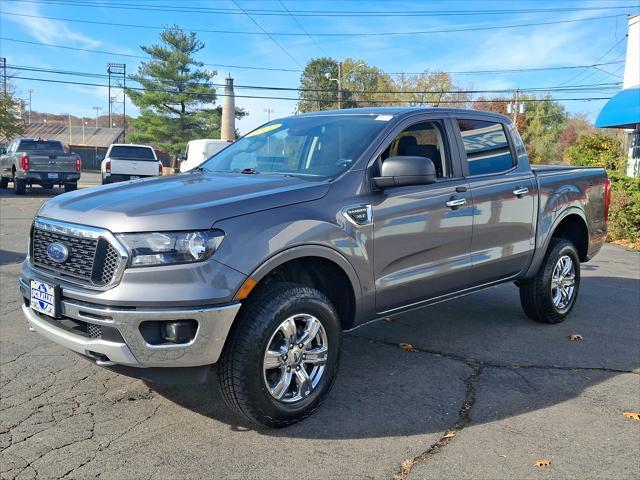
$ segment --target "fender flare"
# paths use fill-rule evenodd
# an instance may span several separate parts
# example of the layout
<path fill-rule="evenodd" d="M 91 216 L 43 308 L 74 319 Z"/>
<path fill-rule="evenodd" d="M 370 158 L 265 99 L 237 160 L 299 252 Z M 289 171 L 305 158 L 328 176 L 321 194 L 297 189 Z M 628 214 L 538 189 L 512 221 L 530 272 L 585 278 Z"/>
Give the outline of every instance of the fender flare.
<path fill-rule="evenodd" d="M 536 252 L 526 273 L 523 278 L 529 278 L 537 273 L 537 271 L 546 253 L 554 233 L 562 221 L 569 216 L 575 214 L 580 217 L 587 227 L 587 236 L 589 233 L 588 224 L 586 220 L 586 216 L 583 210 L 574 205 L 566 208 L 557 215 L 545 236 L 542 243 L 536 248 Z"/>
<path fill-rule="evenodd" d="M 345 273 L 349 279 L 353 290 L 356 301 L 362 294 L 362 288 L 360 280 L 355 269 L 349 261 L 339 252 L 329 247 L 321 245 L 300 245 L 291 247 L 268 258 L 252 271 L 249 277 L 259 283 L 267 275 L 276 268 L 283 264 L 292 260 L 308 257 L 319 257 L 331 261 L 339 266 Z"/>

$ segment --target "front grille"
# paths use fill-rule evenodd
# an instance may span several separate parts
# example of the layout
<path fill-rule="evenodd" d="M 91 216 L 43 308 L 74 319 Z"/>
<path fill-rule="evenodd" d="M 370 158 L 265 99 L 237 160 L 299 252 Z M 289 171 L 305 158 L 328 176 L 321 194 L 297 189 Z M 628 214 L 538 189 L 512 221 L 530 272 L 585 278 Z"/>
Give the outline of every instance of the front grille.
<path fill-rule="evenodd" d="M 35 266 L 54 271 L 64 277 L 73 277 L 69 281 L 101 287 L 110 284 L 117 272 L 120 260 L 120 255 L 114 246 L 104 238 L 85 238 L 42 229 L 34 226 L 32 232 L 31 253 L 31 261 Z M 66 246 L 69 252 L 68 259 L 61 263 L 55 262 L 47 255 L 47 247 L 53 242 L 57 242 Z"/>

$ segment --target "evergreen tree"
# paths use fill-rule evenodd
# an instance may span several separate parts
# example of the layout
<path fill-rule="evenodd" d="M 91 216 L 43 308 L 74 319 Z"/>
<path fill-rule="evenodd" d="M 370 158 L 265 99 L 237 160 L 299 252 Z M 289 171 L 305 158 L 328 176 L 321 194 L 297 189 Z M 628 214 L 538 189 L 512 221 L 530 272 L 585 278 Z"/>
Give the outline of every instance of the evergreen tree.
<path fill-rule="evenodd" d="M 183 151 L 189 140 L 201 138 L 220 138 L 221 108 L 215 107 L 216 91 L 210 82 L 217 73 L 203 69 L 203 63 L 193 57 L 204 48 L 205 43 L 197 39 L 195 32 L 187 33 L 177 26 L 167 27 L 160 35 L 161 44 L 140 47 L 143 51 L 151 57 L 150 61 L 140 63 L 137 73 L 130 77 L 141 85 L 142 89 L 128 89 L 127 94 L 131 100 L 140 110 L 140 115 L 133 122 L 134 131 L 129 136 L 132 142 L 152 143 L 161 150 L 175 154 Z M 237 108 L 235 117 L 240 118 L 247 114 Z"/>

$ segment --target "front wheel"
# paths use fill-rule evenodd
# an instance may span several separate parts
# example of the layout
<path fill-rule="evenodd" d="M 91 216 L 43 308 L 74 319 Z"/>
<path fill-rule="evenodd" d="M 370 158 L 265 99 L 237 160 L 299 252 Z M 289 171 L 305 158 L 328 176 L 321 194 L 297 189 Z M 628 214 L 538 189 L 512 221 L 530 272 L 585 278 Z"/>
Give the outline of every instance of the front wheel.
<path fill-rule="evenodd" d="M 578 294 L 580 282 L 580 260 L 575 246 L 566 239 L 552 239 L 544 259 L 535 277 L 520 282 L 520 298 L 524 312 L 532 319 L 539 322 L 553 324 L 562 322 L 573 308 Z"/>
<path fill-rule="evenodd" d="M 342 335 L 340 322 L 334 307 L 325 295 L 315 289 L 292 283 L 273 283 L 251 298 L 244 305 L 229 337 L 219 364 L 220 384 L 224 399 L 228 406 L 251 421 L 271 427 L 284 427 L 302 420 L 314 412 L 326 397 L 331 389 L 339 363 Z"/>
<path fill-rule="evenodd" d="M 69 192 L 77 190 L 77 183 L 68 183 L 64 185 L 64 188 L 65 192 Z"/>

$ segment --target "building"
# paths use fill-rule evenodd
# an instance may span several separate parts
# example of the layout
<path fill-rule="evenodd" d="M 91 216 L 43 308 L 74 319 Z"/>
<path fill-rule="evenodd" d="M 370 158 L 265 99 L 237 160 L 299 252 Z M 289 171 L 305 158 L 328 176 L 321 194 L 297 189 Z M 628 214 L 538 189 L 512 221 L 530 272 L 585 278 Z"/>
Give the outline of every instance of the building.
<path fill-rule="evenodd" d="M 628 24 L 627 49 L 625 63 L 625 69 L 623 85 L 623 89 L 607 102 L 598 116 L 595 127 L 604 128 L 621 128 L 626 130 L 630 136 L 627 169 L 627 176 L 640 176 L 640 15 L 629 17 Z"/>

